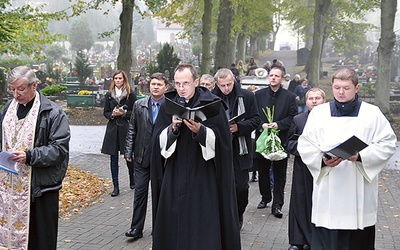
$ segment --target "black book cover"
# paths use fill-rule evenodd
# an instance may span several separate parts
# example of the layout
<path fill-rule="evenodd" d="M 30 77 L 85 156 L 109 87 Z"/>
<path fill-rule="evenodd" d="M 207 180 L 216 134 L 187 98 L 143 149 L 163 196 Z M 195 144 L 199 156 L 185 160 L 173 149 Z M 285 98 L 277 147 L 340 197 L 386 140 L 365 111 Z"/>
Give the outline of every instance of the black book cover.
<path fill-rule="evenodd" d="M 192 119 L 198 122 L 204 121 L 218 114 L 220 110 L 221 100 L 218 100 L 210 103 L 203 106 L 193 108 L 185 107 L 173 101 L 166 97 L 165 102 L 166 108 L 166 112 L 171 115 L 174 115 L 182 119 L 186 119 L 187 120 Z"/>
<path fill-rule="evenodd" d="M 245 115 L 245 113 L 243 113 L 241 114 L 236 116 L 230 119 L 229 120 L 229 124 L 233 124 L 236 123 L 241 120 L 244 119 Z"/>
<path fill-rule="evenodd" d="M 352 136 L 344 142 L 335 147 L 330 150 L 326 151 L 324 151 L 324 153 L 332 157 L 336 157 L 344 159 L 347 159 L 352 156 L 359 152 L 368 146 L 368 145 L 357 137 L 356 136 Z"/>

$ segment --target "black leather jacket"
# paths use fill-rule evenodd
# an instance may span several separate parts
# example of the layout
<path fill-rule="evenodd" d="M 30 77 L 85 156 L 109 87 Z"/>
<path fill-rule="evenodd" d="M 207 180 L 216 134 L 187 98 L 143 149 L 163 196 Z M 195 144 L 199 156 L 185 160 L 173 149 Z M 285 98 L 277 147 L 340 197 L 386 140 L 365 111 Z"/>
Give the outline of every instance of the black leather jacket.
<path fill-rule="evenodd" d="M 133 158 L 136 162 L 141 163 L 145 160 L 148 161 L 150 160 L 144 157 L 146 156 L 151 157 L 148 151 L 151 147 L 151 143 L 150 140 L 153 127 L 150 117 L 149 102 L 150 96 L 146 96 L 145 98 L 140 99 L 135 102 L 133 107 L 126 138 L 125 150 L 124 154 L 125 158 Z"/>
<path fill-rule="evenodd" d="M 39 93 L 40 99 L 40 105 L 35 134 L 34 148 L 30 149 L 28 153 L 30 160 L 27 164 L 32 167 L 31 190 L 32 199 L 41 196 L 44 192 L 61 189 L 62 185 L 62 181 L 65 176 L 67 170 L 69 158 L 69 152 L 70 130 L 67 116 L 61 108 L 56 104 L 47 99 L 46 97 Z M 3 120 L 11 101 L 8 102 L 0 113 L 0 124 L 2 124 Z M 2 126 L 0 126 L 0 150 L 2 145 Z"/>

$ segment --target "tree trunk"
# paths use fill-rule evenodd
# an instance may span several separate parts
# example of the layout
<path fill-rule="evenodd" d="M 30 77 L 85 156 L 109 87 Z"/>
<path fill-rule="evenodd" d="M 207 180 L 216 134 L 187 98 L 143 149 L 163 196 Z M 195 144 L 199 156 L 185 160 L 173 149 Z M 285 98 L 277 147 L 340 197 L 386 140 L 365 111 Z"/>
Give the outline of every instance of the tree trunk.
<path fill-rule="evenodd" d="M 304 47 L 310 50 L 311 50 L 313 42 L 313 37 L 312 39 L 313 33 L 313 26 L 311 25 L 309 26 L 305 29 L 305 45 Z"/>
<path fill-rule="evenodd" d="M 118 69 L 123 70 L 127 74 L 130 84 L 132 84 L 131 78 L 131 74 L 130 72 L 132 64 L 132 35 L 133 17 L 133 13 L 135 2 L 134 0 L 122 0 L 122 11 L 120 15 L 120 21 L 121 25 L 120 34 L 120 45 L 119 52 L 117 60 L 117 65 Z"/>
<path fill-rule="evenodd" d="M 232 9 L 230 0 L 220 0 L 219 13 L 218 19 L 217 34 L 217 39 L 215 51 L 215 66 L 214 70 L 216 71 L 219 67 L 230 67 L 230 51 L 229 46 L 231 45 L 230 41 L 231 37 L 231 22 L 233 10 Z"/>
<path fill-rule="evenodd" d="M 314 26 L 313 43 L 309 58 L 306 67 L 307 77 L 309 81 L 313 86 L 317 86 L 319 81 L 321 57 L 323 45 L 323 37 L 325 29 L 326 23 L 326 19 L 328 16 L 328 12 L 331 5 L 331 0 L 316 0 L 315 3 L 314 22 Z"/>
<path fill-rule="evenodd" d="M 377 72 L 378 76 L 377 81 L 375 87 L 375 103 L 381 110 L 388 119 L 391 120 L 390 109 L 390 104 L 389 100 L 391 64 L 392 60 L 392 52 L 395 44 L 396 38 L 394 31 L 394 23 L 397 6 L 397 0 L 381 0 L 381 36 L 378 48 L 378 57 Z"/>
<path fill-rule="evenodd" d="M 208 74 L 210 71 L 210 65 L 211 61 L 210 48 L 211 39 L 210 37 L 212 25 L 211 21 L 212 19 L 212 10 L 213 6 L 212 4 L 212 0 L 204 0 L 204 12 L 202 18 L 202 49 L 201 70 L 201 74 Z"/>
<path fill-rule="evenodd" d="M 244 35 L 241 32 L 238 36 L 237 43 L 237 56 L 236 54 L 237 61 L 240 60 L 245 61 L 245 43 L 246 39 Z"/>
<path fill-rule="evenodd" d="M 237 64 L 235 62 L 237 61 L 236 57 L 237 51 L 237 46 L 238 34 L 237 34 L 233 35 L 233 36 L 231 40 L 230 53 L 230 62 L 229 66 L 233 63 Z"/>

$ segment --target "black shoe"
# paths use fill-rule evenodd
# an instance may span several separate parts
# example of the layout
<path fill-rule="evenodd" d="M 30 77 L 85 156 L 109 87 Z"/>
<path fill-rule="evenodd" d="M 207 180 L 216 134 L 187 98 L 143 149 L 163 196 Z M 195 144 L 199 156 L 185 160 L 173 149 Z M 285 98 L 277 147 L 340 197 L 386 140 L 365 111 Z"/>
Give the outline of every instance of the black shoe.
<path fill-rule="evenodd" d="M 292 245 L 287 249 L 290 250 L 300 250 L 297 246 L 293 245 Z"/>
<path fill-rule="evenodd" d="M 310 250 L 311 249 L 309 245 L 307 245 L 307 244 L 303 246 L 303 250 Z"/>
<path fill-rule="evenodd" d="M 258 204 L 257 208 L 259 209 L 263 209 L 267 207 L 267 203 L 263 201 L 262 201 Z"/>
<path fill-rule="evenodd" d="M 283 213 L 282 213 L 281 209 L 276 207 L 277 208 L 273 208 L 271 213 L 276 217 L 278 218 L 282 218 L 283 217 Z"/>
<path fill-rule="evenodd" d="M 133 189 L 131 190 L 135 189 L 135 184 L 130 184 L 130 189 Z"/>
<path fill-rule="evenodd" d="M 131 229 L 125 233 L 125 236 L 130 237 L 133 239 L 135 239 L 142 238 L 143 236 L 143 234 L 141 230 L 135 229 Z"/>
<path fill-rule="evenodd" d="M 112 197 L 114 197 L 119 195 L 119 187 L 114 186 L 114 188 L 111 194 Z"/>

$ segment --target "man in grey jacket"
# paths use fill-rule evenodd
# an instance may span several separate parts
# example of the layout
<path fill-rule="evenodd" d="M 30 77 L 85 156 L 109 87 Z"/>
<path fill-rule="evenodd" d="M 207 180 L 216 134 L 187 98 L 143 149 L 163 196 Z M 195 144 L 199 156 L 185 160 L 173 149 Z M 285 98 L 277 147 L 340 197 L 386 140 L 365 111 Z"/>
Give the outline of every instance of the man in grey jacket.
<path fill-rule="evenodd" d="M 132 220 L 130 230 L 124 234 L 127 236 L 135 239 L 143 237 L 143 229 L 146 215 L 148 191 L 150 176 L 150 171 L 151 139 L 153 127 L 161 104 L 165 99 L 164 95 L 170 85 L 166 77 L 163 73 L 154 73 L 151 77 L 149 88 L 151 96 L 146 96 L 145 98 L 137 100 L 134 105 L 129 123 L 126 140 L 125 157 L 128 162 L 134 162 L 135 180 L 136 188 L 134 198 L 134 207 Z"/>
<path fill-rule="evenodd" d="M 70 131 L 67 116 L 60 107 L 35 90 L 38 82 L 35 73 L 29 68 L 25 66 L 18 66 L 8 73 L 7 80 L 14 98 L 8 102 L 0 113 L 0 146 L 2 152 L 6 151 L 13 155 L 7 159 L 15 162 L 15 167 L 18 173 L 17 175 L 0 170 L 0 248 L 15 249 L 56 249 L 57 243 L 59 196 L 59 191 L 62 186 L 62 181 L 66 173 L 69 159 L 69 149 Z"/>

